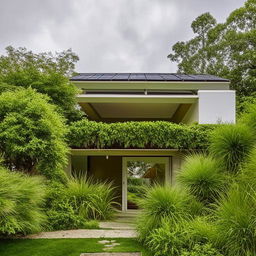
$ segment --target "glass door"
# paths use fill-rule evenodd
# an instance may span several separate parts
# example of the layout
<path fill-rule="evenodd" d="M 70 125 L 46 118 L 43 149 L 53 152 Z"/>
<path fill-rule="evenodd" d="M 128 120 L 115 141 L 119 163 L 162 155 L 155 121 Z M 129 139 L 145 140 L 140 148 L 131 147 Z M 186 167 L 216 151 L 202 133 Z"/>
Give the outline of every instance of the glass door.
<path fill-rule="evenodd" d="M 122 210 L 125 211 L 128 209 L 138 209 L 140 200 L 145 194 L 145 193 L 150 186 L 157 184 L 163 185 L 167 182 L 170 182 L 170 178 L 169 163 L 170 157 L 123 157 L 123 178 L 122 183 Z"/>

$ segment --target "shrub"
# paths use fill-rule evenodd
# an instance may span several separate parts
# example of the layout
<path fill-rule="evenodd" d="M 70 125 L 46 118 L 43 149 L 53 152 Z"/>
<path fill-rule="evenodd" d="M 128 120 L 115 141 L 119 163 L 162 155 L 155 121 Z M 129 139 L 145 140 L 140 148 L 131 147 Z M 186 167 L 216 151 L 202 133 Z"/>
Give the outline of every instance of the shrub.
<path fill-rule="evenodd" d="M 75 209 L 70 205 L 69 201 L 63 201 L 59 202 L 54 209 L 49 209 L 51 210 L 47 211 L 49 226 L 48 225 L 48 230 L 60 230 L 75 229 L 82 228 L 87 229 L 98 228 L 98 222 L 94 220 L 88 220 L 78 214 L 77 215 L 76 209 Z"/>
<path fill-rule="evenodd" d="M 114 188 L 111 183 L 101 182 L 103 183 L 93 181 L 93 180 L 84 176 L 74 178 L 70 178 L 67 185 L 66 195 L 73 207 L 79 215 L 85 218 L 90 219 L 100 219 L 98 220 L 108 219 L 112 217 L 115 211 L 114 207 L 115 203 L 114 201 L 115 197 L 114 192 Z"/>
<path fill-rule="evenodd" d="M 254 98 L 251 104 L 247 104 L 246 108 L 246 112 L 242 115 L 240 122 L 243 123 L 249 127 L 254 131 L 254 135 L 255 134 L 256 126 L 256 112 L 255 97 L 251 97 Z"/>
<path fill-rule="evenodd" d="M 166 220 L 162 223 L 161 227 L 155 230 L 148 236 L 146 245 L 153 254 L 153 255 L 158 256 L 180 256 L 181 251 L 187 246 L 187 238 L 186 236 L 187 234 L 185 230 L 182 222 L 178 223 L 171 223 L 167 220 Z"/>
<path fill-rule="evenodd" d="M 215 223 L 209 216 L 199 216 L 192 220 L 187 223 L 187 228 L 190 246 L 191 247 L 195 246 L 194 245 L 200 243 L 198 244 L 211 243 L 216 244 L 217 236 L 216 224 Z"/>
<path fill-rule="evenodd" d="M 224 166 L 229 172 L 233 173 L 237 172 L 242 163 L 245 159 L 248 154 L 251 150 L 254 144 L 254 137 L 250 128 L 240 124 L 241 125 L 224 125 L 214 130 L 211 136 L 210 152 L 220 161 L 222 162 Z"/>
<path fill-rule="evenodd" d="M 228 255 L 233 256 L 246 256 L 251 255 L 251 256 L 256 254 L 256 232 L 255 234 L 256 226 L 256 196 L 255 191 L 247 191 L 237 185 L 229 191 L 228 196 L 224 197 L 220 202 L 216 212 L 217 220 L 217 230 L 219 247 L 220 245 Z"/>
<path fill-rule="evenodd" d="M 40 231 L 46 220 L 46 217 L 42 210 L 42 206 L 44 202 L 45 192 L 41 177 L 29 177 L 23 174 L 12 172 L 0 167 L 0 235 L 13 235 L 18 233 L 25 234 L 36 232 Z"/>
<path fill-rule="evenodd" d="M 208 138 L 209 131 L 213 129 L 216 126 L 210 125 L 188 125 L 176 124 L 169 122 L 160 121 L 154 122 L 135 122 L 113 123 L 106 123 L 83 120 L 71 124 L 67 136 L 70 146 L 76 148 L 159 148 L 188 149 L 206 149 L 209 143 Z"/>
<path fill-rule="evenodd" d="M 190 212 L 191 208 L 191 198 L 185 191 L 175 187 L 163 186 L 155 186 L 149 190 L 142 202 L 141 206 L 143 210 L 141 214 L 138 219 L 137 229 L 141 240 L 143 241 L 154 229 L 161 227 L 162 223 L 166 219 L 173 222 L 178 222 L 184 218 L 186 219 L 190 217 L 193 213 Z"/>
<path fill-rule="evenodd" d="M 48 98 L 31 89 L 21 89 L 14 92 L 5 92 L 0 95 L 0 151 L 4 156 L 6 165 L 13 169 L 25 171 L 27 173 L 41 173 L 51 178 L 54 177 L 59 179 L 64 176 L 62 168 L 66 161 L 67 146 L 64 141 L 65 130 L 64 121 L 55 110 L 54 106 L 48 103 Z"/>
<path fill-rule="evenodd" d="M 219 165 L 218 161 L 209 156 L 206 156 L 201 154 L 192 155 L 187 157 L 185 162 L 177 178 L 180 183 L 184 186 L 188 188 L 189 192 L 193 195 L 200 201 L 206 203 L 210 203 L 215 201 L 225 189 L 225 181 L 226 179 Z"/>
<path fill-rule="evenodd" d="M 214 248 L 211 244 L 207 243 L 208 244 L 196 244 L 192 249 L 188 251 L 189 250 L 185 250 L 179 255 L 182 256 L 224 256 L 218 250 Z"/>

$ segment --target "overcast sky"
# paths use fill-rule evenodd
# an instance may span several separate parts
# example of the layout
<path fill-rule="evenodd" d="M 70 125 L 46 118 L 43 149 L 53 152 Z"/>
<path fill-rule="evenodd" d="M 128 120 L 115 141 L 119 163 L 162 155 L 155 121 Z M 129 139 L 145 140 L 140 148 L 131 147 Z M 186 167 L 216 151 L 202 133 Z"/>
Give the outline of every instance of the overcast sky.
<path fill-rule="evenodd" d="M 21 0 L 0 0 L 0 53 L 4 53 L 4 48 L 9 45 L 16 47 L 24 46 L 37 52 L 44 51 L 59 51 L 70 48 L 79 55 L 80 59 L 76 69 L 79 72 L 176 72 L 176 65 L 171 63 L 167 58 L 173 44 L 178 41 L 191 39 L 192 33 L 190 25 L 194 18 L 205 12 L 210 12 L 219 22 L 223 22 L 231 11 L 243 5 L 246 0 Z"/>

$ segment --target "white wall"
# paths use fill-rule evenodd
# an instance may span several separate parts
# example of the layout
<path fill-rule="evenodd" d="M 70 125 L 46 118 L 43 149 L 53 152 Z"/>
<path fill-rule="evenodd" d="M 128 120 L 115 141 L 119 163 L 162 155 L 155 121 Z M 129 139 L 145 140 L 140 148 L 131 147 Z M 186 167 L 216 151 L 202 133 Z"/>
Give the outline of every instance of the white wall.
<path fill-rule="evenodd" d="M 228 123 L 235 123 L 236 120 L 235 91 L 229 90 L 199 90 L 198 93 L 199 98 L 198 101 L 198 124 L 207 124 Z"/>

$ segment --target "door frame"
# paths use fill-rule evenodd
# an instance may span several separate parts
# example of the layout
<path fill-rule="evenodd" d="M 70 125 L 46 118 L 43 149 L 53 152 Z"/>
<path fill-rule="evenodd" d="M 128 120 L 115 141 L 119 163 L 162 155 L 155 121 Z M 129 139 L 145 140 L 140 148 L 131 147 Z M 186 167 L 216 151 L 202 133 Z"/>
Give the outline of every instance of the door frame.
<path fill-rule="evenodd" d="M 127 162 L 130 161 L 142 161 L 148 163 L 156 163 L 165 164 L 165 183 L 170 183 L 171 185 L 171 172 L 170 168 L 171 164 L 170 165 L 171 157 L 163 157 L 146 156 L 140 157 L 142 156 L 138 157 L 122 157 L 122 211 L 127 211 Z"/>

